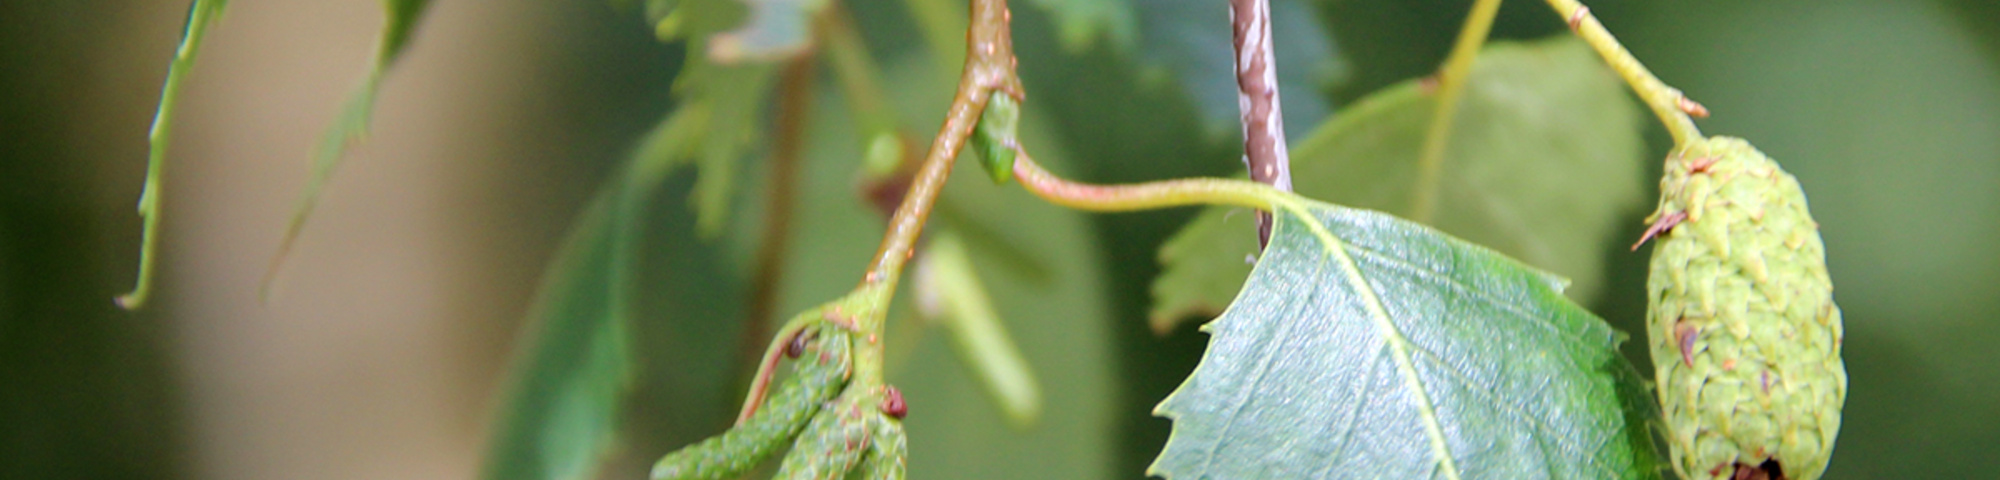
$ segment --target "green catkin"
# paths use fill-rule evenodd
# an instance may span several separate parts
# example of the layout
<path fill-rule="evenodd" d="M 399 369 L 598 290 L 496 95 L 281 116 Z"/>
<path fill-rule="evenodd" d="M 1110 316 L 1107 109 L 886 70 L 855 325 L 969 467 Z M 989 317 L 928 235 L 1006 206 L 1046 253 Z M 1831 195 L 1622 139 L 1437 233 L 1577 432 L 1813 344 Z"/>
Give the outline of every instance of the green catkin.
<path fill-rule="evenodd" d="M 816 335 L 796 362 L 794 373 L 779 385 L 768 398 L 763 408 L 744 422 L 723 433 L 664 456 L 652 467 L 651 478 L 655 480 L 718 480 L 739 477 L 770 456 L 786 441 L 796 436 L 821 409 L 822 405 L 842 391 L 851 369 L 851 341 L 847 331 L 838 326 L 827 325 L 803 331 L 799 335 Z"/>
<path fill-rule="evenodd" d="M 790 451 L 783 460 L 778 471 L 772 478 L 776 480 L 841 480 L 854 470 L 871 445 L 872 419 L 881 415 L 872 410 L 872 405 L 861 402 L 845 402 L 835 407 L 822 410 L 798 437 Z"/>
<path fill-rule="evenodd" d="M 904 480 L 906 472 L 907 440 L 901 421 L 886 415 L 874 416 L 874 427 L 870 441 L 870 448 L 854 475 L 847 478 L 863 480 Z"/>
<path fill-rule="evenodd" d="M 1677 472 L 1686 479 L 1762 478 L 1800 480 L 1818 479 L 1826 469 L 1839 427 L 1848 382 L 1840 354 L 1844 328 L 1824 261 L 1824 247 L 1797 180 L 1743 139 L 1718 137 L 1691 142 L 1667 162 L 1659 207 L 1649 220 L 1658 236 L 1650 268 L 1648 330 L 1668 442 Z"/>

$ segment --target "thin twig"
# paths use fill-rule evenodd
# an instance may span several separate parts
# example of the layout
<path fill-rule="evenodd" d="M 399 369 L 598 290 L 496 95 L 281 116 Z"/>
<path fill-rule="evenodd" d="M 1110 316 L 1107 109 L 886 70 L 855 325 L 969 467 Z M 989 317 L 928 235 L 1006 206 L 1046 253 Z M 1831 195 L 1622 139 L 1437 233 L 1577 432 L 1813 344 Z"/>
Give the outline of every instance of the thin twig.
<path fill-rule="evenodd" d="M 1673 137 L 1677 147 L 1704 138 L 1689 116 L 1706 117 L 1707 109 L 1687 98 L 1684 93 L 1662 82 L 1616 40 L 1614 36 L 1577 0 L 1547 0 L 1548 4 L 1562 17 L 1576 34 L 1597 51 L 1607 64 L 1617 72 L 1659 119 Z"/>
<path fill-rule="evenodd" d="M 861 342 L 854 351 L 855 368 L 849 385 L 883 386 L 883 337 L 887 306 L 908 260 L 913 255 L 918 237 L 949 175 L 955 158 L 972 132 L 990 95 L 997 91 L 1022 99 L 1023 91 L 1016 74 L 1009 24 L 1011 17 L 1004 0 L 972 0 L 966 64 L 946 120 L 889 223 L 884 239 L 859 286 L 846 297 L 829 304 L 825 321 L 841 323 L 856 331 Z M 753 378 L 752 390 L 745 398 L 741 417 L 749 417 L 763 398 L 773 370 L 766 363 Z M 816 321 L 810 318 L 796 318 L 780 332 L 794 332 L 802 322 Z M 771 358 L 787 337 L 772 341 L 765 358 Z"/>
<path fill-rule="evenodd" d="M 862 283 L 894 285 L 904 264 L 913 252 L 916 240 L 951 170 L 954 160 L 976 125 L 991 92 L 997 90 L 1020 99 L 1024 94 L 1014 71 L 1015 62 L 1009 29 L 1010 14 L 1003 0 L 974 0 L 972 4 L 967 61 L 946 121 L 934 141 L 902 202 L 891 219 L 888 231 Z"/>
<path fill-rule="evenodd" d="M 1438 85 L 1435 98 L 1437 105 L 1428 128 L 1418 161 L 1418 180 L 1412 191 L 1413 199 L 1412 220 L 1429 224 L 1435 213 L 1443 167 L 1443 158 L 1448 147 L 1456 111 L 1481 45 L 1485 43 L 1501 0 L 1476 0 L 1452 50 L 1438 74 Z"/>
<path fill-rule="evenodd" d="M 1252 180 L 1286 191 L 1292 190 L 1289 163 L 1276 75 L 1276 61 L 1272 41 L 1269 0 L 1230 0 L 1230 7 L 1235 57 L 1235 72 L 1239 90 L 1239 103 L 1244 141 L 1244 160 Z M 1272 219 L 1268 213 L 1260 213 L 1258 224 L 1260 245 L 1268 242 Z"/>

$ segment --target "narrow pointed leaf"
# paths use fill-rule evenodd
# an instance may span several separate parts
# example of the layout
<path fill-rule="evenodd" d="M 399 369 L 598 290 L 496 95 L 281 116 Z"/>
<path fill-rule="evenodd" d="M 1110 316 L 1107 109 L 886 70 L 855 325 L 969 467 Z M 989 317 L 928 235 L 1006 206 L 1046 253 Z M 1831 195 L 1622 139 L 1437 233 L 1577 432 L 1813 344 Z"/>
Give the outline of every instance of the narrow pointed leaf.
<path fill-rule="evenodd" d="M 431 0 L 384 0 L 385 16 L 372 68 L 362 83 L 350 96 L 332 125 L 324 132 L 314 155 L 314 167 L 293 213 L 263 285 L 266 295 L 277 269 L 290 252 L 316 205 L 323 190 L 344 156 L 347 147 L 367 135 L 382 78 L 406 49 L 417 22 Z"/>
<path fill-rule="evenodd" d="M 162 176 L 173 124 L 174 110 L 183 80 L 191 70 L 208 28 L 220 17 L 227 4 L 227 0 L 196 0 L 190 5 L 182 38 L 171 61 L 158 108 L 148 135 L 149 150 L 146 176 L 137 208 L 143 222 L 140 258 L 134 289 L 115 298 L 115 302 L 125 309 L 134 310 L 142 308 L 149 298 L 158 242 Z"/>
<path fill-rule="evenodd" d="M 1279 212 L 1270 244 L 1234 304 L 1205 329 L 1213 336 L 1202 360 L 1188 380 L 1159 406 L 1156 413 L 1174 420 L 1172 436 L 1151 471 L 1167 478 L 1292 478 L 1599 479 L 1655 477 L 1658 464 L 1646 429 L 1645 396 L 1635 371 L 1616 351 L 1622 335 L 1560 294 L 1561 280 L 1496 253 L 1391 215 L 1312 202 L 1301 202 Z"/>
<path fill-rule="evenodd" d="M 1588 302 L 1599 292 L 1606 249 L 1624 245 L 1615 235 L 1643 205 L 1646 186 L 1642 117 L 1622 85 L 1581 42 L 1564 35 L 1554 39 L 1523 43 L 1496 42 L 1485 49 L 1471 72 L 1443 165 L 1435 227 L 1576 280 L 1570 297 Z M 1418 173 L 1416 160 L 1435 104 L 1433 95 L 1413 80 L 1382 90 L 1347 107 L 1292 149 L 1294 187 L 1304 196 L 1397 214 L 1408 214 Z M 1164 272 L 1154 285 L 1153 327 L 1167 331 L 1189 316 L 1212 314 L 1232 297 L 1248 270 L 1242 257 L 1256 251 L 1251 219 L 1218 207 L 1208 209 L 1161 248 Z"/>

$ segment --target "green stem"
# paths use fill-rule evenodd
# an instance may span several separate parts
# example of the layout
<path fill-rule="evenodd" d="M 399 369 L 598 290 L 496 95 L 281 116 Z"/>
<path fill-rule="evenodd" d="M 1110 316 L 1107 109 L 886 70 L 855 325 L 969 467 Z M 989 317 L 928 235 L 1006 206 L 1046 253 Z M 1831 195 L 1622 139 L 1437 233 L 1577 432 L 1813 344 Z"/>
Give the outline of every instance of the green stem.
<path fill-rule="evenodd" d="M 802 55 L 786 63 L 782 73 L 777 101 L 775 141 L 769 166 L 770 179 L 766 189 L 766 212 L 759 246 L 755 254 L 750 295 L 739 339 L 737 373 L 758 364 L 757 348 L 770 334 L 771 317 L 777 306 L 777 298 L 787 255 L 787 243 L 792 236 L 792 220 L 798 184 L 800 158 L 804 145 L 815 76 L 813 57 Z"/>
<path fill-rule="evenodd" d="M 1101 185 L 1072 182 L 1050 173 L 1034 162 L 1025 149 L 1018 149 L 1013 170 L 1017 181 L 1032 193 L 1052 203 L 1076 209 L 1105 212 L 1124 212 L 1207 204 L 1224 204 L 1273 211 L 1291 198 L 1289 194 L 1267 185 L 1250 181 L 1218 178 L 1190 178 L 1121 185 Z"/>
<path fill-rule="evenodd" d="M 916 241 L 951 171 L 955 159 L 975 127 L 991 92 L 999 90 L 1019 99 L 1023 91 L 1015 72 L 1008 12 L 1005 0 L 974 0 L 971 5 L 966 61 L 958 88 L 944 125 L 933 142 L 900 205 L 892 216 L 885 237 L 858 290 L 875 292 L 877 304 L 885 305 L 900 277 L 904 266 L 914 253 Z M 856 351 L 856 379 L 863 386 L 881 384 L 882 350 L 879 338 L 883 330 L 884 308 L 853 319 L 862 336 L 863 343 Z"/>
<path fill-rule="evenodd" d="M 1703 137 L 1689 116 L 1704 117 L 1708 114 L 1705 108 L 1689 99 L 1679 90 L 1669 86 L 1653 75 L 1648 69 L 1617 41 L 1615 37 L 1577 0 L 1547 0 L 1548 4 L 1565 19 L 1573 31 L 1599 53 L 1604 60 L 1634 91 L 1654 113 L 1673 137 L 1678 148 Z"/>
<path fill-rule="evenodd" d="M 138 212 L 142 217 L 142 246 L 136 284 L 132 291 L 114 298 L 116 303 L 127 310 L 138 310 L 149 300 L 157 257 L 158 235 L 165 159 L 172 128 L 172 116 L 185 76 L 190 70 L 208 28 L 226 6 L 227 0 L 195 0 L 190 9 L 183 37 L 171 62 L 158 109 L 149 133 L 150 146 L 146 178 L 138 204 Z"/>
<path fill-rule="evenodd" d="M 1431 119 L 1419 158 L 1418 180 L 1412 193 L 1412 220 L 1428 224 L 1434 215 L 1442 176 L 1443 162 L 1457 109 L 1465 89 L 1465 85 L 1481 47 L 1487 38 L 1501 0 L 1476 0 L 1460 33 L 1439 74 L 1436 95 L 1436 109 Z"/>

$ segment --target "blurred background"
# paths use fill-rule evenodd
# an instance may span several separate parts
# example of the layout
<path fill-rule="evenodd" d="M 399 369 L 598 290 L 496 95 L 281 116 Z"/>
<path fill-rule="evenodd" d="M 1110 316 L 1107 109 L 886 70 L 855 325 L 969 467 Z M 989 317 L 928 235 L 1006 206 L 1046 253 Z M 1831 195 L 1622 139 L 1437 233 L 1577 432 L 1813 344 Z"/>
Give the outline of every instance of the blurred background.
<path fill-rule="evenodd" d="M 312 146 L 367 67 L 381 19 L 378 2 L 237 0 L 213 30 L 183 93 L 166 177 L 161 272 L 154 304 L 131 314 L 109 301 L 131 286 L 141 224 L 133 209 L 144 173 L 147 129 L 185 13 L 184 1 L 75 0 L 0 4 L 0 478 L 470 478 L 478 472 L 490 428 L 537 287 L 570 226 L 645 130 L 674 104 L 668 92 L 682 49 L 657 43 L 637 13 L 597 1 L 435 0 L 411 49 L 385 82 L 371 137 L 351 151 L 266 304 L 257 288 L 306 176 Z M 1598 1 L 1592 10 L 1661 76 L 1713 110 L 1704 132 L 1747 137 L 1801 178 L 1823 232 L 1845 324 L 1851 392 L 1830 478 L 1982 478 L 2000 464 L 2000 230 L 2000 5 L 1986 0 Z M 1006 429 L 954 359 L 944 335 L 918 325 L 891 331 L 891 345 L 908 345 L 890 378 L 912 394 L 913 474 L 920 478 L 1139 478 L 1165 438 L 1168 423 L 1147 413 L 1197 362 L 1206 336 L 1187 328 L 1161 338 L 1145 326 L 1156 249 L 1193 211 L 1104 216 L 1069 213 L 960 177 L 950 192 L 969 226 L 986 225 L 1039 261 L 975 257 L 1047 394 L 1043 421 L 1025 432 Z M 1237 171 L 1235 128 L 1213 128 L 1197 81 L 1171 82 L 1173 41 L 1228 31 L 1219 1 L 1133 0 L 1103 3 L 1133 11 L 1139 44 L 1063 42 L 1067 30 L 1032 1 L 1015 6 L 1018 48 L 1039 155 L 1077 178 L 1107 183 Z M 651 234 L 648 308 L 672 319 L 634 333 L 644 366 L 620 457 L 605 478 L 637 478 L 645 460 L 728 423 L 725 416 L 687 414 L 728 408 L 722 390 L 690 398 L 673 378 L 724 376 L 756 229 L 747 220 L 715 240 L 694 237 L 685 172 L 660 189 Z M 1294 132 L 1379 87 L 1428 74 L 1446 52 L 1469 1 L 1290 1 L 1322 38 L 1306 84 L 1286 87 L 1321 100 L 1320 112 L 1288 110 Z M 858 277 L 882 225 L 852 189 L 861 143 L 838 123 L 845 109 L 829 98 L 816 108 L 807 172 L 780 311 L 798 310 L 840 294 Z M 851 5 L 914 131 L 933 130 L 950 87 L 897 1 Z M 1645 257 L 1608 242 L 1605 294 L 1587 306 L 1623 330 L 1641 331 Z M 1541 2 L 1517 0 L 1504 6 L 1494 38 L 1535 38 L 1567 32 Z M 745 219 L 760 213 L 757 161 L 737 196 Z M 1177 27 L 1181 11 L 1212 12 L 1211 22 Z M 1649 125 L 1653 153 L 1665 153 L 1665 134 Z M 1641 210 L 1623 238 L 1637 238 Z"/>

